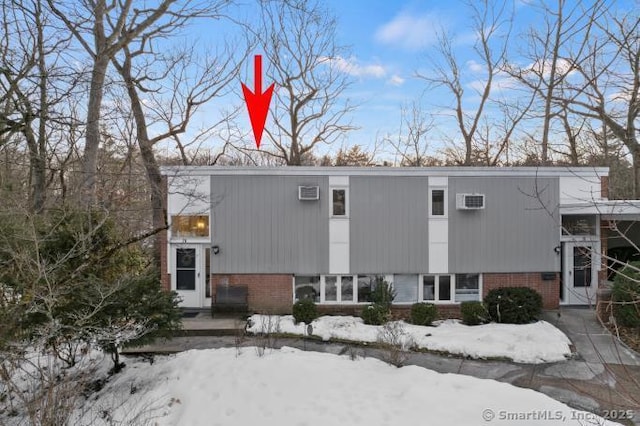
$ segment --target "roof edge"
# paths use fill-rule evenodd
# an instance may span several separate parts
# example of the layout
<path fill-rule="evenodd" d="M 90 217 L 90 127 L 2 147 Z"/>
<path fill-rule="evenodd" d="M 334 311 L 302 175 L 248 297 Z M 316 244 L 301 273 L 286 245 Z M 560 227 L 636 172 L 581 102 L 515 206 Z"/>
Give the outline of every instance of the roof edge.
<path fill-rule="evenodd" d="M 340 167 L 336 166 L 330 167 L 298 166 L 264 167 L 203 166 L 162 166 L 161 175 L 283 175 L 334 176 L 364 176 L 368 175 L 385 176 L 450 176 L 454 177 L 463 176 L 503 176 L 546 177 L 573 176 L 580 177 L 609 176 L 609 168 L 605 167 L 465 167 L 461 166 L 457 167 Z"/>

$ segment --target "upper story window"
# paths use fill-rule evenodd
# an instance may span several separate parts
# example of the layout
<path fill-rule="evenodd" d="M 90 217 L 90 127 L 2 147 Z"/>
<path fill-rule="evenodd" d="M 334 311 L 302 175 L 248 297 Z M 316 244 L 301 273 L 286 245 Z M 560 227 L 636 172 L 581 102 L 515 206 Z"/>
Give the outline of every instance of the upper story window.
<path fill-rule="evenodd" d="M 173 215 L 171 221 L 172 237 L 209 237 L 209 216 L 205 215 Z"/>
<path fill-rule="evenodd" d="M 445 217 L 447 212 L 446 205 L 446 189 L 442 188 L 435 188 L 430 190 L 430 208 L 429 215 L 433 217 Z"/>
<path fill-rule="evenodd" d="M 348 192 L 346 188 L 335 188 L 331 190 L 332 194 L 332 211 L 331 209 L 332 216 L 342 217 L 346 217 L 348 214 L 348 202 L 347 198 L 348 196 Z"/>

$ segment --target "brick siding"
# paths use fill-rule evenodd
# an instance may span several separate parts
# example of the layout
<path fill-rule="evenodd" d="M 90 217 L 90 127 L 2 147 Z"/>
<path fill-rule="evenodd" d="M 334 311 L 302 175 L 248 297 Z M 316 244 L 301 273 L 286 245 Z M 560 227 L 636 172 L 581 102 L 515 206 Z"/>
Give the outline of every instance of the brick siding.
<path fill-rule="evenodd" d="M 601 198 L 608 198 L 609 194 L 609 177 L 607 176 L 602 176 L 601 179 Z"/>
<path fill-rule="evenodd" d="M 483 298 L 487 295 L 490 290 L 502 287 L 530 287 L 542 295 L 544 309 L 557 309 L 559 306 L 559 285 L 560 287 L 559 273 L 555 273 L 555 279 L 547 281 L 542 280 L 541 273 L 489 273 L 483 274 Z"/>
<path fill-rule="evenodd" d="M 215 301 L 215 295 L 217 287 L 225 285 L 232 286 L 246 286 L 248 290 L 248 307 L 251 312 L 278 314 L 288 314 L 292 313 L 293 287 L 292 275 L 257 274 L 223 275 L 213 274 L 211 276 L 212 295 Z"/>
<path fill-rule="evenodd" d="M 164 230 L 159 233 L 157 237 L 159 240 L 161 245 L 160 266 L 160 274 L 161 284 L 162 288 L 168 291 L 171 289 L 171 278 L 169 273 L 167 273 L 168 267 L 168 258 L 167 245 L 168 231 Z M 167 184 L 167 177 L 163 175 L 162 180 L 162 188 L 165 199 L 165 210 L 164 214 L 166 215 L 166 198 L 168 189 Z"/>

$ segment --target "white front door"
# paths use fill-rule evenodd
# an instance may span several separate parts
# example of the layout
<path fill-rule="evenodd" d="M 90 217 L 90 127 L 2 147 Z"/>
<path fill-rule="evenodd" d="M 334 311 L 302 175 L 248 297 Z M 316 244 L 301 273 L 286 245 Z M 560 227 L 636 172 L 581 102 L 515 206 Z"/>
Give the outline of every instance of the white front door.
<path fill-rule="evenodd" d="M 210 307 L 211 297 L 209 284 L 210 270 L 210 247 L 198 244 L 181 244 L 172 246 L 172 258 L 173 270 L 171 275 L 172 289 L 176 291 L 182 300 L 180 304 L 181 307 L 197 308 Z"/>
<path fill-rule="evenodd" d="M 562 304 L 569 305 L 595 305 L 598 282 L 597 277 L 597 257 L 594 253 L 594 245 L 597 243 L 573 242 L 564 243 L 563 264 L 563 283 Z"/>

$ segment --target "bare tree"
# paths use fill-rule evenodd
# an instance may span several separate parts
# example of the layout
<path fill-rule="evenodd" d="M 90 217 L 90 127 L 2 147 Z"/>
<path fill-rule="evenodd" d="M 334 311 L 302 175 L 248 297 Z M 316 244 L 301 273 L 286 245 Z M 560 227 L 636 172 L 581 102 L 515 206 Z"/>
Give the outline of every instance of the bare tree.
<path fill-rule="evenodd" d="M 336 20 L 315 0 L 298 0 L 276 1 L 262 0 L 262 27 L 254 34 L 264 51 L 268 61 L 267 74 L 270 80 L 275 83 L 275 104 L 271 109 L 271 118 L 275 124 L 274 129 L 267 125 L 264 131 L 276 149 L 271 153 L 289 165 L 301 165 L 305 157 L 320 143 L 331 144 L 353 128 L 345 117 L 354 108 L 343 96 L 350 83 L 350 76 L 338 67 L 345 49 L 335 43 Z"/>
<path fill-rule="evenodd" d="M 155 5 L 146 4 L 143 8 L 135 7 L 133 0 L 114 1 L 100 0 L 62 5 L 52 0 L 46 0 L 49 7 L 92 59 L 92 68 L 87 109 L 85 143 L 82 165 L 83 177 L 81 199 L 86 204 L 94 204 L 96 196 L 95 191 L 98 150 L 100 143 L 100 120 L 105 80 L 109 65 L 113 58 L 135 39 L 141 37 L 146 38 L 147 34 L 161 32 L 163 28 L 170 28 L 195 16 L 206 16 L 208 8 L 189 0 L 179 3 L 174 0 L 161 0 Z"/>
<path fill-rule="evenodd" d="M 25 143 L 29 158 L 30 205 L 32 211 L 39 213 L 44 209 L 47 194 L 50 146 L 55 140 L 65 139 L 72 121 L 64 104 L 74 93 L 77 83 L 78 74 L 65 65 L 64 51 L 69 47 L 69 38 L 52 33 L 48 15 L 40 0 L 14 1 L 4 3 L 0 8 L 0 24 L 5 35 L 0 46 L 0 87 L 3 91 L 0 95 L 0 134 L 6 139 L 15 136 L 14 140 Z"/>
<path fill-rule="evenodd" d="M 184 22 L 177 23 L 171 22 L 159 27 L 155 31 L 146 33 L 141 39 L 132 41 L 135 51 L 126 45 L 122 51 L 121 58 L 112 58 L 112 62 L 124 81 L 135 126 L 135 134 L 151 190 L 152 224 L 154 230 L 159 231 L 167 228 L 165 204 L 160 171 L 153 149 L 157 143 L 168 140 L 174 140 L 180 152 L 183 164 L 191 164 L 179 135 L 186 133 L 192 118 L 202 106 L 217 96 L 229 90 L 228 85 L 238 74 L 241 60 L 247 53 L 241 53 L 238 58 L 229 46 L 217 54 L 204 58 L 197 58 L 194 46 L 164 55 L 154 50 L 155 40 L 180 27 Z M 209 125 L 192 138 L 196 141 L 212 136 L 214 130 L 221 125 L 229 122 L 229 116 L 223 116 L 220 120 Z M 160 239 L 154 238 L 154 255 L 159 263 L 161 250 Z M 210 16 L 218 14 L 218 9 L 224 2 L 210 4 L 211 9 L 205 12 Z M 151 138 L 148 130 L 151 125 L 165 129 Z M 212 160 L 214 164 L 224 152 L 224 146 L 222 151 Z M 146 104 L 142 102 L 141 94 L 145 94 L 148 100 Z"/>
<path fill-rule="evenodd" d="M 433 119 L 423 112 L 418 103 L 415 102 L 410 105 L 403 105 L 401 109 L 400 126 L 396 135 L 387 135 L 382 138 L 383 142 L 391 146 L 400 160 L 400 165 L 405 166 L 413 166 L 417 167 L 437 165 L 438 160 L 428 154 L 429 146 L 429 142 L 426 137 L 434 127 Z"/>
<path fill-rule="evenodd" d="M 497 138 L 491 134 L 481 135 L 481 128 L 485 122 L 485 131 L 496 128 L 489 120 L 492 107 L 492 93 L 501 88 L 496 86 L 496 80 L 499 76 L 501 66 L 505 60 L 512 22 L 512 14 L 508 7 L 508 3 L 503 1 L 495 3 L 488 0 L 468 3 L 473 21 L 473 30 L 477 37 L 474 48 L 478 60 L 474 64 L 483 71 L 482 80 L 477 80 L 471 84 L 474 97 L 479 97 L 472 109 L 469 105 L 466 94 L 465 71 L 453 48 L 453 38 L 450 34 L 440 33 L 438 37 L 437 59 L 432 59 L 434 69 L 428 73 L 418 73 L 417 76 L 427 82 L 429 87 L 445 87 L 453 97 L 453 107 L 456 124 L 464 142 L 464 157 L 459 159 L 460 164 L 468 166 L 478 162 L 474 157 L 474 152 L 485 151 L 489 139 L 494 140 L 498 139 L 496 158 L 482 162 L 497 163 L 497 159 L 505 150 L 514 129 L 522 117 L 522 112 L 511 116 L 510 124 L 506 127 L 502 137 Z"/>
<path fill-rule="evenodd" d="M 563 81 L 562 88 L 553 94 L 553 101 L 574 113 L 586 118 L 602 122 L 615 138 L 623 142 L 631 154 L 634 171 L 635 198 L 640 198 L 640 143 L 638 139 L 638 120 L 640 112 L 640 17 L 636 9 L 623 14 L 618 11 L 607 10 L 601 19 L 590 22 L 591 30 L 584 49 L 576 52 L 569 52 L 567 60 L 571 63 L 577 77 Z"/>
<path fill-rule="evenodd" d="M 561 0 L 554 5 L 541 1 L 534 4 L 532 9 L 538 12 L 543 20 L 542 28 L 531 27 L 523 40 L 527 50 L 522 55 L 527 64 L 516 65 L 515 61 L 505 61 L 502 70 L 519 82 L 523 88 L 532 93 L 537 99 L 538 107 L 532 110 L 531 116 L 542 120 L 542 133 L 540 137 L 540 160 L 543 166 L 551 161 L 550 154 L 552 150 L 550 139 L 552 133 L 554 119 L 558 119 L 558 128 L 565 133 L 572 161 L 577 161 L 575 141 L 573 127 L 568 119 L 570 115 L 563 106 L 553 102 L 554 98 L 575 70 L 575 60 L 569 60 L 569 52 L 574 52 L 574 57 L 581 57 L 589 39 L 593 23 L 601 18 L 605 8 L 604 2 L 599 0 L 594 2 L 569 2 Z"/>

